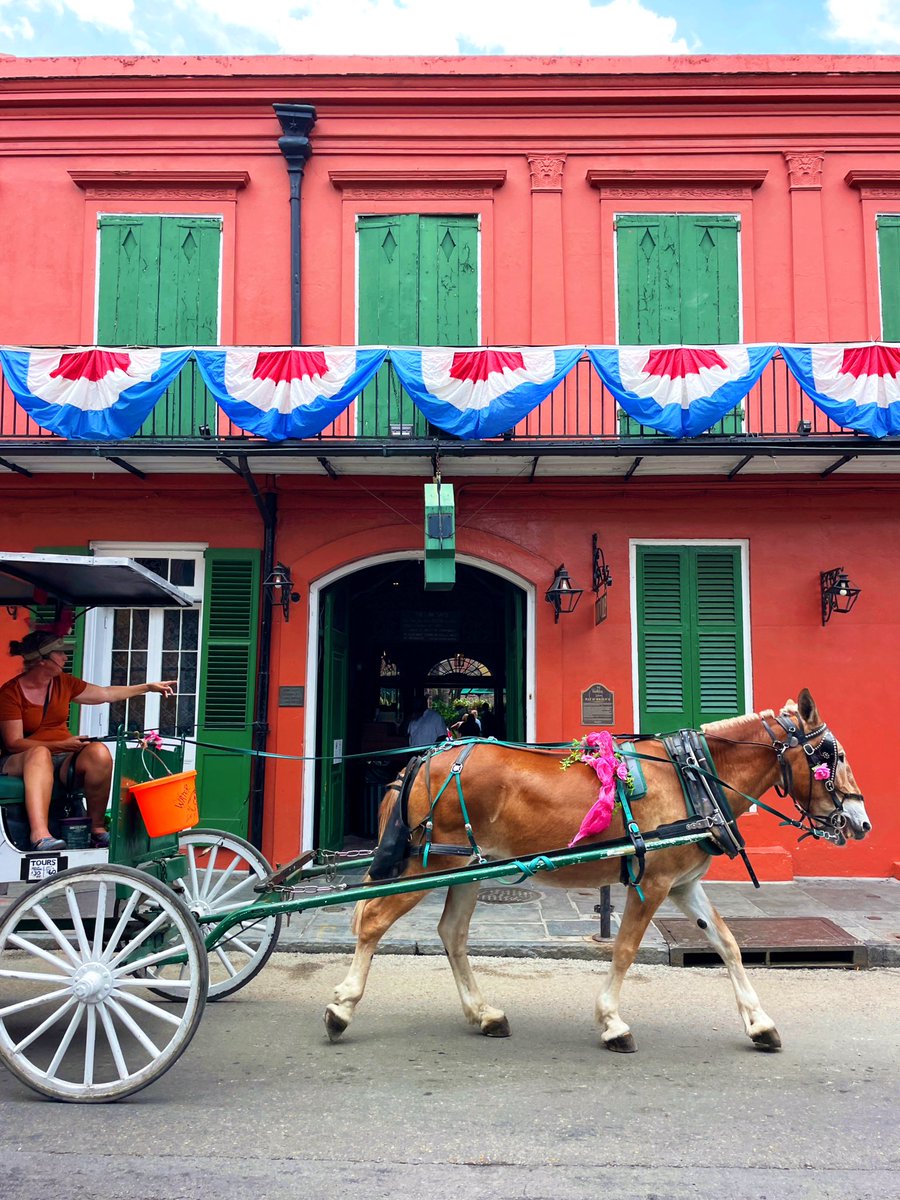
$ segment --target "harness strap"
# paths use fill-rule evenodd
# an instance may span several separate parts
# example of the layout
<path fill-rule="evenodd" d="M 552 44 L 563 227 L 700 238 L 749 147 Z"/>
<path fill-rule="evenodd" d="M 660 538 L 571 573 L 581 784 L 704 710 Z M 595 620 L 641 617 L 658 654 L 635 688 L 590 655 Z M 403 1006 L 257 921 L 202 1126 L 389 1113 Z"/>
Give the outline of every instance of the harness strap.
<path fill-rule="evenodd" d="M 646 843 L 637 822 L 634 817 L 623 781 L 617 779 L 616 783 L 619 802 L 622 808 L 625 831 L 634 849 L 633 857 L 623 858 L 620 870 L 621 882 L 626 886 L 634 887 L 640 900 L 644 902 L 644 895 L 640 885 L 645 872 Z"/>
<path fill-rule="evenodd" d="M 428 858 L 432 849 L 433 815 L 437 803 L 452 780 L 455 781 L 462 816 L 471 854 L 475 857 L 476 862 L 486 861 L 475 839 L 466 805 L 461 782 L 461 775 L 463 767 L 476 742 L 472 741 L 464 746 L 452 765 L 448 774 L 431 804 L 425 823 L 425 834 L 422 855 L 423 867 L 427 866 Z M 426 766 L 426 784 L 430 795 L 430 773 L 431 755 L 429 755 Z"/>

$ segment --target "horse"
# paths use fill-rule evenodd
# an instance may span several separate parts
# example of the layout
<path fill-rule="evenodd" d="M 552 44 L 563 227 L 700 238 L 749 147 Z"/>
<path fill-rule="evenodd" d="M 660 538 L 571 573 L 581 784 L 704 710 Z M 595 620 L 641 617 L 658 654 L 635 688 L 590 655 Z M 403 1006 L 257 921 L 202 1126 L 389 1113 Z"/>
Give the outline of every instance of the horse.
<path fill-rule="evenodd" d="M 524 859 L 570 843 L 597 795 L 598 776 L 582 761 L 562 772 L 559 753 L 477 740 L 459 771 L 469 829 L 455 787 L 449 787 L 431 810 L 435 796 L 460 754 L 459 743 L 432 752 L 408 790 L 408 824 L 420 842 L 429 818 L 433 823 L 433 851 L 425 857 L 409 856 L 402 871 L 404 879 L 448 868 L 446 851 L 476 840 L 483 857 Z M 779 795 L 790 795 L 799 815 L 791 824 L 840 845 L 863 838 L 872 830 L 863 798 L 841 744 L 820 717 L 810 691 L 802 689 L 798 702 L 788 701 L 777 716 L 771 709 L 702 726 L 714 770 L 727 790 L 735 820 L 775 784 Z M 701 882 L 712 860 L 707 849 L 694 842 L 648 852 L 639 889 L 629 885 L 620 927 L 614 942 L 610 970 L 597 995 L 595 1010 L 602 1046 L 613 1052 L 634 1053 L 636 1041 L 619 1011 L 621 986 L 654 913 L 667 896 L 702 929 L 726 966 L 746 1034 L 758 1050 L 779 1051 L 783 1042 L 748 979 L 735 938 L 706 895 Z M 348 1027 L 363 993 L 374 952 L 386 931 L 427 893 L 406 892 L 359 901 L 352 916 L 358 944 L 349 970 L 324 1013 L 329 1040 L 337 1041 Z M 504 1011 L 486 1003 L 467 957 L 468 930 L 479 888 L 477 881 L 450 885 L 438 929 L 453 973 L 466 1019 L 488 1037 L 509 1037 L 510 1027 Z M 659 737 L 639 742 L 647 793 L 630 806 L 643 831 L 685 819 L 686 803 L 680 779 Z M 618 880 L 622 859 L 608 859 L 546 872 L 541 883 L 562 888 L 598 887 Z M 384 795 L 379 818 L 380 846 L 396 808 L 398 780 Z M 617 809 L 607 830 L 582 844 L 598 844 L 627 835 L 623 814 Z"/>

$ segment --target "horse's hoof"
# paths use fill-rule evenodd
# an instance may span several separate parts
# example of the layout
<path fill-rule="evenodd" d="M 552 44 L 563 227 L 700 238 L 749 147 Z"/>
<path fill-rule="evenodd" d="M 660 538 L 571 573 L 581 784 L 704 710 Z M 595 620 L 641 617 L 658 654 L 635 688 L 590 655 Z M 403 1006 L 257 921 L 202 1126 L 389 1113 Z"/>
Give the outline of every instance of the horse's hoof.
<path fill-rule="evenodd" d="M 631 1032 L 602 1042 L 609 1051 L 619 1053 L 636 1053 L 636 1044 Z"/>
<path fill-rule="evenodd" d="M 481 1032 L 485 1037 L 503 1038 L 511 1037 L 511 1032 L 509 1022 L 505 1015 L 501 1018 L 497 1019 L 491 1019 L 481 1026 Z"/>
<path fill-rule="evenodd" d="M 777 1031 L 775 1028 L 762 1031 L 752 1036 L 753 1043 L 756 1048 L 763 1051 L 779 1051 L 782 1047 L 782 1041 Z"/>
<path fill-rule="evenodd" d="M 325 1010 L 324 1019 L 327 1035 L 329 1039 L 332 1043 L 337 1042 L 345 1031 L 350 1022 L 339 1016 L 334 1006 L 328 1005 Z"/>

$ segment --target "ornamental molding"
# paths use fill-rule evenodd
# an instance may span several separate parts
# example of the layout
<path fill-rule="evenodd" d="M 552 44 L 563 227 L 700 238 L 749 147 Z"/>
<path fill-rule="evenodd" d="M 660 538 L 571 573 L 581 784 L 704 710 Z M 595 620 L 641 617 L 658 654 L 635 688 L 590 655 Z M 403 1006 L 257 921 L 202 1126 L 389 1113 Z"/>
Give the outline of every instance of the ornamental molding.
<path fill-rule="evenodd" d="M 529 165 L 531 177 L 531 192 L 560 192 L 562 188 L 562 178 L 567 155 L 529 154 L 527 158 Z"/>
<path fill-rule="evenodd" d="M 753 191 L 761 186 L 767 175 L 767 170 L 648 170 L 614 170 L 591 169 L 586 172 L 587 183 L 599 191 L 602 199 L 751 199 Z"/>
<path fill-rule="evenodd" d="M 250 174 L 244 171 L 170 171 L 148 172 L 131 171 L 71 170 L 69 174 L 76 186 L 84 192 L 87 199 L 113 200 L 237 200 L 237 192 L 249 184 Z"/>
<path fill-rule="evenodd" d="M 329 178 L 333 187 L 342 192 L 344 198 L 355 200 L 402 199 L 491 199 L 494 190 L 504 185 L 507 174 L 506 170 L 492 171 L 455 171 L 451 170 L 395 171 L 336 171 L 329 171 Z"/>
<path fill-rule="evenodd" d="M 782 151 L 788 169 L 790 190 L 821 190 L 823 177 L 824 153 L 816 151 Z"/>
<path fill-rule="evenodd" d="M 845 183 L 859 191 L 861 199 L 884 199 L 895 200 L 900 199 L 900 171 L 882 170 L 871 170 L 869 171 L 849 171 L 845 177 Z"/>

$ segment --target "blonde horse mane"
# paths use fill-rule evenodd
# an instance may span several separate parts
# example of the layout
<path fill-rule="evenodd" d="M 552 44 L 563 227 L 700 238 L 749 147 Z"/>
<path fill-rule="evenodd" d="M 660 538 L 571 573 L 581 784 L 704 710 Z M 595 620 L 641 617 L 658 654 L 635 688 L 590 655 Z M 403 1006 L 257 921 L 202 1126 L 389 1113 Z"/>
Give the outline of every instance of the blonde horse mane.
<path fill-rule="evenodd" d="M 701 732 L 718 734 L 739 732 L 760 719 L 774 719 L 776 715 L 773 709 L 767 709 L 757 713 L 750 713 L 705 724 L 700 727 Z M 798 705 L 793 699 L 788 699 L 782 707 L 779 715 L 797 718 L 798 714 Z"/>

